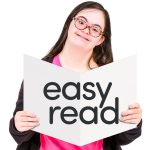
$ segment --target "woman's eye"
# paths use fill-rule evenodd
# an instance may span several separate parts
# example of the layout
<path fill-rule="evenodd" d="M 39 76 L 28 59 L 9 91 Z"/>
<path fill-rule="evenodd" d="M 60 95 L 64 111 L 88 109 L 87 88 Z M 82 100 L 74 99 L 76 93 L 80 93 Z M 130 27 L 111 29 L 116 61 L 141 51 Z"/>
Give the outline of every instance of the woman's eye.
<path fill-rule="evenodd" d="M 79 20 L 79 24 L 84 25 L 86 23 L 82 20 Z"/>
<path fill-rule="evenodd" d="M 95 27 L 91 29 L 95 32 L 99 32 L 100 30 L 96 27 Z"/>
<path fill-rule="evenodd" d="M 93 29 L 94 32 L 98 32 L 98 30 L 97 29 Z"/>

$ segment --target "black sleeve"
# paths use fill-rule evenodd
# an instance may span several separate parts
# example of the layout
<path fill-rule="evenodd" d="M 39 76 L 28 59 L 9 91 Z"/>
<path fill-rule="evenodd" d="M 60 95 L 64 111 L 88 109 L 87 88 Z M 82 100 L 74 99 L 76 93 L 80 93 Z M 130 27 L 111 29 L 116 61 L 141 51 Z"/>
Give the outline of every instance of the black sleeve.
<path fill-rule="evenodd" d="M 105 138 L 103 143 L 104 149 L 105 150 L 121 150 L 121 146 L 124 145 L 126 145 L 130 143 L 140 136 L 141 134 L 142 121 L 141 121 L 136 128 L 120 133 L 109 137 Z"/>
<path fill-rule="evenodd" d="M 130 143 L 140 136 L 141 136 L 141 132 L 142 128 L 141 130 L 142 124 L 142 119 L 141 121 L 137 126 L 136 128 L 129 130 L 113 136 L 113 137 L 115 140 L 117 144 L 121 145 L 125 145 Z"/>
<path fill-rule="evenodd" d="M 22 111 L 23 109 L 23 82 L 22 82 L 18 97 L 18 99 L 16 103 L 16 107 L 14 111 L 13 116 L 10 121 L 9 126 L 9 131 L 12 136 L 18 144 L 23 144 L 21 143 L 26 142 L 30 140 L 35 133 L 36 132 L 29 130 L 30 131 L 20 132 L 15 128 L 14 119 L 14 117 L 17 111 Z"/>
<path fill-rule="evenodd" d="M 104 146 L 106 150 L 108 149 L 112 149 L 112 148 L 117 149 L 119 149 L 121 145 L 126 145 L 130 143 L 140 136 L 141 134 L 142 120 L 141 121 L 137 126 L 136 128 L 123 132 L 107 138 L 105 139 L 104 140 Z M 109 148 L 110 146 L 111 148 Z"/>

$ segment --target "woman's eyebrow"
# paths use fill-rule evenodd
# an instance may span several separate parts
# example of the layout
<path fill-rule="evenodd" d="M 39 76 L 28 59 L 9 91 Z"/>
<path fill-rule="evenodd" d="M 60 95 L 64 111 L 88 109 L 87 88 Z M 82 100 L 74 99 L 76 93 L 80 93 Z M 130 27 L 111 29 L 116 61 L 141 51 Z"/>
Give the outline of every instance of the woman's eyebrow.
<path fill-rule="evenodd" d="M 77 16 L 83 18 L 87 23 L 88 21 L 88 19 L 83 16 Z M 102 27 L 98 24 L 91 24 L 99 27 L 102 29 Z"/>
<path fill-rule="evenodd" d="M 83 16 L 77 16 L 81 18 L 82 18 L 87 22 L 88 22 L 87 18 L 86 18 Z"/>

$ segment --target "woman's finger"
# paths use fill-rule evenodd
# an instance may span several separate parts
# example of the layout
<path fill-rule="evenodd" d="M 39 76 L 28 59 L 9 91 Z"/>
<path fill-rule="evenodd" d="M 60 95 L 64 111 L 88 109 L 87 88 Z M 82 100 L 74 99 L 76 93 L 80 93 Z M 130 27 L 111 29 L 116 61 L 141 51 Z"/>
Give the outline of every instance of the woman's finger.
<path fill-rule="evenodd" d="M 27 126 L 29 127 L 21 127 L 19 131 L 22 132 L 28 131 L 34 128 L 35 127 L 31 127 Z"/>
<path fill-rule="evenodd" d="M 131 120 L 127 120 L 123 121 L 124 123 L 137 124 L 139 123 L 139 119 L 129 119 Z"/>
<path fill-rule="evenodd" d="M 20 125 L 20 127 L 35 127 L 39 125 L 39 122 L 21 122 Z"/>
<path fill-rule="evenodd" d="M 130 109 L 121 113 L 122 116 L 132 115 L 133 114 L 137 114 L 141 113 L 141 110 L 136 108 L 132 109 Z"/>
<path fill-rule="evenodd" d="M 36 117 L 22 117 L 21 116 L 20 121 L 25 122 L 38 122 L 40 120 Z"/>
<path fill-rule="evenodd" d="M 24 117 L 28 116 L 31 117 L 35 117 L 37 116 L 33 113 L 28 111 L 20 111 L 16 113 L 19 113 L 20 116 L 26 116 Z"/>
<path fill-rule="evenodd" d="M 130 120 L 135 119 L 139 119 L 140 118 L 139 114 L 134 114 L 132 115 L 123 116 L 119 119 L 122 121 Z"/>

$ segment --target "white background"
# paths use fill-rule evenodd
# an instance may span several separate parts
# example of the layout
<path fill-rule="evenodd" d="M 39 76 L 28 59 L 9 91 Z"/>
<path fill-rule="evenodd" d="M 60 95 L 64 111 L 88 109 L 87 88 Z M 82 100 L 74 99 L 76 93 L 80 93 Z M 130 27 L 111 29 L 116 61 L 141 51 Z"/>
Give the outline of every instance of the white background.
<path fill-rule="evenodd" d="M 9 121 L 12 116 L 21 82 L 23 78 L 23 54 L 25 53 L 38 58 L 42 58 L 56 42 L 61 31 L 66 18 L 73 8 L 83 0 L 57 0 L 53 1 L 47 0 L 23 0 L 25 1 L 17 0 L 0 0 L 0 117 L 0 132 L 1 134 L 0 139 L 1 147 L 7 150 L 14 150 L 16 147 L 16 143 L 10 135 L 8 130 L 9 126 Z M 143 132 L 141 137 L 129 145 L 122 148 L 124 149 L 133 150 L 133 149 L 140 150 L 144 147 L 149 147 L 148 143 L 149 141 L 149 123 L 150 123 L 148 115 L 150 113 L 149 108 L 149 103 L 150 99 L 149 92 L 150 79 L 149 81 L 150 73 L 149 68 L 150 62 L 149 58 L 150 52 L 149 40 L 150 34 L 150 23 L 148 14 L 150 14 L 148 0 L 128 0 L 124 1 L 116 0 L 108 1 L 110 0 L 96 0 L 99 2 L 109 11 L 112 25 L 112 44 L 114 56 L 114 59 L 117 60 L 133 54 L 138 54 L 138 100 L 142 107 L 143 111 Z"/>

